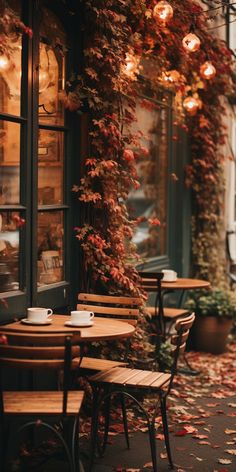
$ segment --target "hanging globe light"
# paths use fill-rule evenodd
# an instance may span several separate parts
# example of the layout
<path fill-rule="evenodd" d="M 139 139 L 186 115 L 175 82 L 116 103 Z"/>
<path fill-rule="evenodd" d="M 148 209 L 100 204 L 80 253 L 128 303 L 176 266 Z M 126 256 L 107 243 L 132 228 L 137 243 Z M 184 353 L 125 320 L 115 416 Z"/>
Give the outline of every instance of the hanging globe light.
<path fill-rule="evenodd" d="M 174 83 L 178 82 L 181 78 L 181 74 L 176 70 L 173 69 L 173 70 L 163 72 L 162 75 L 162 79 L 164 82 L 171 83 L 171 84 Z"/>
<path fill-rule="evenodd" d="M 206 61 L 205 63 L 201 65 L 200 70 L 200 72 L 201 76 L 207 80 L 209 80 L 213 78 L 216 74 L 216 70 L 214 66 L 210 61 Z"/>
<path fill-rule="evenodd" d="M 202 105 L 201 100 L 192 96 L 187 96 L 183 102 L 183 106 L 188 113 L 189 114 L 192 116 L 196 114 L 197 111 L 201 106 Z"/>
<path fill-rule="evenodd" d="M 190 52 L 194 52 L 198 50 L 200 48 L 201 42 L 198 36 L 191 32 L 190 32 L 183 38 L 182 43 L 183 46 L 186 51 Z"/>
<path fill-rule="evenodd" d="M 155 6 L 153 10 L 153 16 L 157 22 L 164 25 L 172 19 L 173 15 L 173 9 L 169 3 L 167 1 L 163 0 L 164 1 L 159 1 Z"/>
<path fill-rule="evenodd" d="M 4 54 L 0 56 L 0 70 L 4 70 L 4 71 L 9 69 L 10 67 L 10 62 L 6 55 Z"/>
<path fill-rule="evenodd" d="M 124 73 L 129 77 L 132 79 L 136 79 L 139 72 L 140 58 L 130 53 L 126 53 L 126 59 L 124 69 Z"/>

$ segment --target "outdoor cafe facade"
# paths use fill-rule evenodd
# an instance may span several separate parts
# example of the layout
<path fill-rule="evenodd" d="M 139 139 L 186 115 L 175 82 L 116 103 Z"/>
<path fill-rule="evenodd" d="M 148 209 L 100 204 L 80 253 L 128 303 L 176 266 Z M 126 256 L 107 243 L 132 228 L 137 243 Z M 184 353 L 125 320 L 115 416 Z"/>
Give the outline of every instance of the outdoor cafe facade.
<path fill-rule="evenodd" d="M 0 0 L 4 49 L 0 57 L 0 299 L 1 322 L 24 311 L 29 306 L 49 306 L 54 310 L 62 313 L 75 306 L 78 292 L 89 288 L 87 269 L 78 239 L 77 229 L 87 223 L 88 213 L 82 198 L 78 198 L 77 191 L 86 172 L 91 176 L 94 170 L 88 171 L 88 166 L 94 164 L 91 148 L 97 145 L 91 131 L 91 99 L 82 95 L 80 107 L 76 106 L 65 99 L 71 86 L 83 81 L 86 74 L 96 83 L 98 74 L 95 69 L 86 67 L 86 50 L 85 5 L 90 3 L 71 0 L 56 0 L 52 2 L 45 0 Z M 186 167 L 191 160 L 197 145 L 201 156 L 207 143 L 206 159 L 215 159 L 215 151 L 210 157 L 211 146 L 215 146 L 213 132 L 209 138 L 206 118 L 208 111 L 201 108 L 199 137 L 191 144 L 186 124 L 179 126 L 173 87 L 159 85 L 154 94 L 150 86 L 150 77 L 156 67 L 155 62 L 147 58 L 149 44 L 146 44 L 145 54 L 135 78 L 135 92 L 136 118 L 132 125 L 134 134 L 139 135 L 143 152 L 135 162 L 136 169 L 130 170 L 131 177 L 137 172 L 138 184 L 129 192 L 127 206 L 130 219 L 139 219 L 140 223 L 134 230 L 132 242 L 136 244 L 140 268 L 154 271 L 165 268 L 172 268 L 182 277 L 192 275 L 191 216 L 194 206 L 199 206 L 198 210 L 200 223 L 196 231 L 217 213 L 222 204 L 216 193 L 222 177 L 216 173 L 220 167 L 220 156 L 212 175 L 206 174 L 204 159 L 196 159 L 196 180 L 200 175 L 202 200 L 198 199 L 197 190 L 198 183 L 186 186 Z M 123 159 L 126 163 L 126 170 L 137 153 L 134 142 L 123 153 Z M 204 81 L 209 90 L 206 99 L 219 88 L 223 94 L 220 73 L 213 88 L 209 80 Z M 165 83 L 180 79 L 179 89 L 185 86 L 179 73 L 172 76 L 166 74 L 162 79 Z M 207 243 L 211 252 L 215 250 L 214 230 L 209 229 L 207 237 L 214 238 Z M 106 167 L 112 173 L 116 163 L 107 157 Z M 103 13 L 122 22 L 122 16 L 118 17 L 104 8 Z M 115 196 L 121 212 L 123 196 Z M 196 277 L 207 279 L 207 273 L 199 272 Z M 101 217 L 102 212 L 94 212 L 93 221 Z M 102 127 L 98 111 L 96 123 L 97 128 Z M 96 48 L 91 52 L 94 56 L 98 53 L 97 66 L 101 60 Z M 111 93 L 117 89 L 111 78 Z M 115 200 L 110 198 L 108 203 L 112 209 Z M 96 95 L 96 87 L 86 92 Z M 91 197 L 91 205 L 98 193 L 94 192 Z M 107 115 L 111 128 L 113 117 Z M 133 70 L 129 63 L 125 72 Z M 223 62 L 219 54 L 218 67 Z M 201 150 L 201 140 L 207 139 Z M 221 123 L 220 112 L 216 125 Z M 184 51 L 177 50 L 180 58 Z M 208 211 L 209 202 L 214 206 Z M 227 59 L 222 48 L 221 54 Z M 184 60 L 191 56 L 188 52 Z M 207 257 L 211 257 L 207 248 Z"/>
<path fill-rule="evenodd" d="M 60 98 L 61 91 L 65 88 L 67 80 L 78 67 L 78 57 L 82 57 L 83 34 L 78 30 L 80 12 L 76 2 L 10 0 L 7 5 L 33 31 L 33 35 L 9 35 L 9 56 L 2 56 L 0 63 L 0 121 L 1 125 L 0 160 L 0 263 L 1 321 L 24 311 L 27 306 L 49 306 L 62 311 L 75 304 L 76 296 L 82 285 L 84 271 L 74 230 L 81 222 L 83 211 L 76 195 L 72 191 L 73 185 L 78 185 L 83 173 L 83 161 L 87 156 L 89 144 L 88 129 L 89 114 L 86 110 L 79 114 L 65 109 Z M 164 224 L 158 234 L 154 226 L 151 231 L 144 222 L 134 234 L 134 240 L 147 267 L 152 270 L 171 267 L 183 275 L 188 273 L 189 259 L 189 205 L 188 190 L 183 187 L 184 167 L 187 161 L 187 140 L 184 130 L 178 143 L 173 138 L 175 130 L 171 93 L 165 95 L 165 100 L 160 92 L 152 108 L 143 108 L 137 103 L 138 125 L 148 137 L 146 144 L 150 149 L 150 160 L 140 160 L 137 169 L 141 182 L 141 187 L 131 192 L 128 203 L 137 216 L 159 217 Z M 82 58 L 77 72 L 83 73 Z M 153 98 L 148 96 L 148 87 L 145 99 L 153 102 Z M 5 6 L 5 2 L 1 1 L 1 11 Z"/>

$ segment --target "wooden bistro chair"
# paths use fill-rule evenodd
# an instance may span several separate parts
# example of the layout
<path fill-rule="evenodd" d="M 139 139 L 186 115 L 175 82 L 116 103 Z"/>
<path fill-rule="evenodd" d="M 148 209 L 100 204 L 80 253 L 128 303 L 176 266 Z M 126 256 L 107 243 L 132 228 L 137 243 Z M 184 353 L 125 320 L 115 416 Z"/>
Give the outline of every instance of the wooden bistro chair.
<path fill-rule="evenodd" d="M 149 293 L 156 293 L 154 306 L 146 306 L 145 308 L 152 318 L 156 325 L 157 331 L 162 339 L 160 341 L 165 341 L 173 325 L 178 318 L 190 314 L 187 310 L 180 308 L 174 308 L 164 307 L 163 303 L 163 299 L 162 280 L 164 274 L 161 272 L 148 272 L 138 271 L 141 278 L 141 285 L 142 289 Z M 167 324 L 169 324 L 169 328 L 167 331 Z"/>
<path fill-rule="evenodd" d="M 77 305 L 77 310 L 85 310 L 93 312 L 96 317 L 111 318 L 115 318 L 119 320 L 124 321 L 136 326 L 139 313 L 139 307 L 141 304 L 141 299 L 137 297 L 119 296 L 100 295 L 88 293 L 80 293 L 78 297 L 79 302 Z M 80 364 L 79 368 L 87 371 L 103 371 L 115 367 L 127 365 L 126 359 L 129 347 L 129 343 L 127 343 L 126 352 L 123 359 L 117 361 L 106 359 L 87 357 L 82 357 Z"/>
<path fill-rule="evenodd" d="M 0 430 L 0 441 L 2 465 L 1 471 L 8 471 L 7 464 L 7 453 L 10 445 L 8 431 L 8 424 L 10 420 L 25 420 L 14 436 L 15 440 L 21 437 L 25 429 L 32 437 L 32 429 L 35 433 L 39 426 L 45 431 L 53 433 L 62 446 L 68 461 L 70 472 L 78 472 L 80 467 L 79 460 L 78 432 L 79 424 L 79 415 L 84 395 L 82 391 L 70 391 L 70 375 L 73 364 L 73 358 L 79 356 L 79 347 L 80 333 L 72 334 L 30 334 L 9 332 L 4 334 L 8 343 L 0 345 L 0 366 L 2 375 L 2 369 L 27 370 L 32 374 L 36 371 L 41 371 L 42 375 L 46 371 L 63 371 L 63 390 L 35 391 L 30 390 L 18 391 L 4 391 L 1 383 L 0 391 L 0 413 L 1 417 Z M 50 416 L 53 422 L 49 423 Z M 57 425 L 54 424 L 57 417 Z"/>
<path fill-rule="evenodd" d="M 99 414 L 102 405 L 107 402 L 107 398 L 111 398 L 111 396 L 120 395 L 130 398 L 141 410 L 147 421 L 153 468 L 154 472 L 157 472 L 157 466 L 155 436 L 155 421 L 159 408 L 161 413 L 165 442 L 169 464 L 173 468 L 173 463 L 170 446 L 166 405 L 166 401 L 171 389 L 176 372 L 179 355 L 184 352 L 190 328 L 191 328 L 195 318 L 195 314 L 191 314 L 186 317 L 182 317 L 176 320 L 175 327 L 175 334 L 172 335 L 171 339 L 173 350 L 173 361 L 170 373 L 165 373 L 161 372 L 119 367 L 98 373 L 89 378 L 94 393 L 93 398 L 94 398 L 91 433 L 91 456 L 90 471 L 92 468 L 98 440 Z M 145 394 L 153 394 L 154 404 L 154 413 L 150 415 L 140 401 L 140 393 L 145 399 Z M 102 448 L 98 448 L 104 452 L 107 443 L 109 424 L 105 424 Z M 128 434 L 127 418 L 124 423 L 126 437 Z"/>

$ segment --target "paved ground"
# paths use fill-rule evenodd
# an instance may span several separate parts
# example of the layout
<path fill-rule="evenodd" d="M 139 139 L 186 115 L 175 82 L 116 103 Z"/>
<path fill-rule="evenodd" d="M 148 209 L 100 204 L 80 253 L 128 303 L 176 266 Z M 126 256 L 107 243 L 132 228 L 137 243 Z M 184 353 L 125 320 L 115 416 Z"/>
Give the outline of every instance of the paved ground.
<path fill-rule="evenodd" d="M 177 472 L 236 472 L 236 343 L 232 343 L 226 354 L 218 356 L 196 353 L 188 353 L 188 357 L 195 368 L 201 371 L 199 376 L 178 375 L 174 388 L 169 399 L 169 422 L 171 433 L 171 441 L 174 461 Z M 131 432 L 131 449 L 127 451 L 121 428 L 120 411 L 115 411 L 113 415 L 113 423 L 109 443 L 104 457 L 95 461 L 93 472 L 147 472 L 152 470 L 152 466 L 147 433 L 145 431 L 145 423 L 138 415 L 137 411 L 129 410 L 129 420 Z M 69 467 L 57 456 L 42 465 L 41 459 L 50 454 L 50 447 L 42 449 L 38 457 L 25 452 L 23 462 L 15 464 L 14 471 L 35 472 L 67 472 Z M 165 472 L 169 470 L 160 423 L 158 420 L 157 425 L 157 440 L 159 472 Z M 89 418 L 82 421 L 82 432 L 81 445 L 83 450 L 82 461 L 86 472 L 89 454 L 88 444 Z M 146 407 L 151 408 L 151 402 L 147 401 Z M 37 467 L 39 457 L 42 466 Z"/>

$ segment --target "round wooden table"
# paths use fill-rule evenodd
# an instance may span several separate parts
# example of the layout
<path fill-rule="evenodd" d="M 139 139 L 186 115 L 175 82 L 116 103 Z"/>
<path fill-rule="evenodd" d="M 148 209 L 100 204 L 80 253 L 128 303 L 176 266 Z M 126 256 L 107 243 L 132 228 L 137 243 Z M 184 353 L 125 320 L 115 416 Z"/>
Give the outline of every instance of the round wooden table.
<path fill-rule="evenodd" d="M 70 316 L 53 314 L 51 324 L 39 325 L 25 324 L 21 321 L 15 321 L 11 323 L 0 326 L 0 333 L 7 335 L 7 333 L 18 332 L 25 334 L 30 334 L 43 333 L 47 334 L 54 333 L 70 333 L 80 331 L 81 335 L 80 342 L 88 342 L 110 340 L 131 337 L 135 330 L 135 327 L 127 322 L 109 318 L 100 318 L 95 316 L 93 325 L 88 327 L 83 327 L 65 326 L 65 322 L 70 320 Z"/>
<path fill-rule="evenodd" d="M 188 278 L 177 278 L 176 281 L 172 282 L 163 281 L 162 280 L 161 285 L 163 289 L 168 289 L 179 290 L 177 289 L 183 290 L 202 289 L 209 288 L 210 286 L 210 282 L 205 280 Z"/>
<path fill-rule="evenodd" d="M 176 280 L 172 282 L 166 281 L 161 280 L 161 289 L 176 290 L 185 290 L 209 288 L 211 283 L 205 280 L 188 278 L 177 278 Z M 157 287 L 157 285 L 156 281 L 154 282 L 153 278 L 144 278 L 143 276 L 143 282 L 145 286 L 145 290 L 149 291 L 149 288 L 151 292 L 154 288 L 155 291 Z"/>

